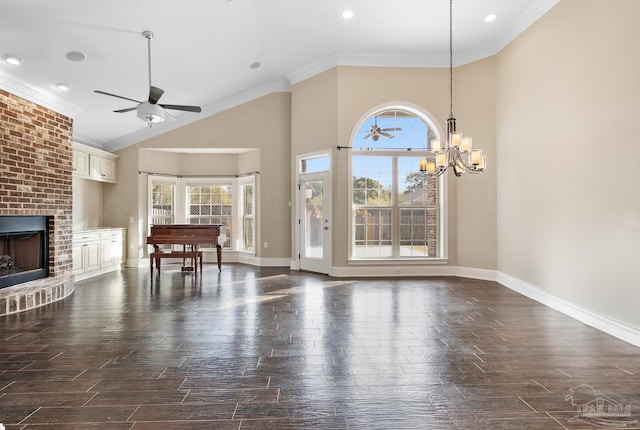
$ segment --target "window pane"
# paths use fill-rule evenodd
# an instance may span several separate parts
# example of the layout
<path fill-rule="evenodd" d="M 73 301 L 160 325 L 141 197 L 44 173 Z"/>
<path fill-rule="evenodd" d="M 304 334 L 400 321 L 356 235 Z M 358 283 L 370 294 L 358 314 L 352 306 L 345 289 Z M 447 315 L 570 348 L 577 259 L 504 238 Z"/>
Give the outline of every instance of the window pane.
<path fill-rule="evenodd" d="M 242 199 L 240 206 L 242 222 L 241 241 L 242 250 L 251 252 L 255 252 L 255 222 L 253 214 L 254 214 L 254 184 L 246 184 L 241 186 L 240 194 Z M 231 206 L 228 206 L 229 214 L 231 214 Z"/>
<path fill-rule="evenodd" d="M 378 113 L 365 120 L 358 131 L 355 139 L 352 143 L 353 150 L 363 150 L 376 151 L 397 149 L 406 151 L 407 149 L 422 150 L 427 150 L 430 137 L 434 134 L 426 123 L 412 113 L 398 109 L 390 109 Z"/>
<path fill-rule="evenodd" d="M 158 183 L 152 183 L 151 186 L 152 191 L 151 202 L 151 210 L 150 219 L 151 225 L 156 224 L 170 224 L 174 222 L 174 184 Z"/>
<path fill-rule="evenodd" d="M 437 243 L 437 239 L 436 235 L 437 229 L 437 210 L 434 208 L 426 209 L 402 209 L 401 212 L 401 256 L 436 256 L 435 252 Z"/>
<path fill-rule="evenodd" d="M 392 157 L 384 157 L 352 156 L 353 169 L 354 204 L 379 205 L 383 206 L 391 204 L 392 176 L 393 161 Z M 355 190 L 360 191 L 356 196 Z"/>
<path fill-rule="evenodd" d="M 232 185 L 221 185 L 206 184 L 204 185 L 187 185 L 188 201 L 190 202 L 188 220 L 188 224 L 221 224 L 221 229 L 219 243 L 224 248 L 231 248 L 232 209 L 231 189 Z M 214 245 L 201 245 L 202 248 L 210 248 Z"/>
<path fill-rule="evenodd" d="M 309 173 L 327 171 L 329 170 L 329 155 L 325 156 L 310 158 L 301 160 L 300 169 L 300 173 Z"/>

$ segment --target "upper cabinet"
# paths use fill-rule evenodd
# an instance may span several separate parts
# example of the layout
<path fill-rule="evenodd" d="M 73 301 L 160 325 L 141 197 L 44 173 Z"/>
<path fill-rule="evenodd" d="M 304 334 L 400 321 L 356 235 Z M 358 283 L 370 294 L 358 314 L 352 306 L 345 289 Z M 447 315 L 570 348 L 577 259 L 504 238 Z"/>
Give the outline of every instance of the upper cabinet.
<path fill-rule="evenodd" d="M 117 155 L 85 145 L 79 143 L 73 142 L 73 174 L 75 176 L 98 181 L 116 183 L 116 165 Z"/>
<path fill-rule="evenodd" d="M 110 159 L 104 158 L 100 156 L 95 156 L 90 154 L 89 160 L 90 162 L 90 176 L 95 179 L 110 182 L 116 182 L 115 171 L 115 159 Z"/>
<path fill-rule="evenodd" d="M 80 150 L 76 150 L 74 147 L 73 154 L 73 174 L 81 176 L 89 176 L 89 154 Z"/>

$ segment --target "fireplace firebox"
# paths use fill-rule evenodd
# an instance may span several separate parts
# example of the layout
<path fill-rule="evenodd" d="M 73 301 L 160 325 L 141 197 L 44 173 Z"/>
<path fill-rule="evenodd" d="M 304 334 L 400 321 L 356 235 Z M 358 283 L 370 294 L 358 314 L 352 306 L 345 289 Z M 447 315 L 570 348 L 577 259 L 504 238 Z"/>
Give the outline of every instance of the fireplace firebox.
<path fill-rule="evenodd" d="M 3 288 L 38 279 L 49 277 L 49 238 L 49 223 L 52 217 L 44 216 L 0 216 L 0 288 Z"/>

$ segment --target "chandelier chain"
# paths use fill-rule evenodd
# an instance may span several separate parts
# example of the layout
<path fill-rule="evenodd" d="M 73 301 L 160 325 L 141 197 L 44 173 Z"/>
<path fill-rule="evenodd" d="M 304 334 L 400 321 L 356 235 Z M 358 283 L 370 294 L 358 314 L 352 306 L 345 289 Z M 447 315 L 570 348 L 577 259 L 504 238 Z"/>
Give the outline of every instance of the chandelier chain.
<path fill-rule="evenodd" d="M 486 156 L 482 155 L 482 149 L 473 149 L 471 137 L 465 136 L 456 129 L 456 120 L 453 115 L 453 0 L 449 0 L 449 78 L 450 114 L 446 121 L 446 137 L 444 141 L 435 138 L 431 140 L 431 150 L 433 157 L 420 160 L 419 169 L 431 177 L 439 177 L 450 167 L 457 178 L 466 172 L 475 174 L 484 173 L 486 166 Z"/>
<path fill-rule="evenodd" d="M 452 4 L 453 0 L 450 0 L 450 8 L 449 13 L 450 17 L 449 24 L 449 57 L 450 86 L 450 117 L 453 117 L 453 54 L 452 31 Z"/>

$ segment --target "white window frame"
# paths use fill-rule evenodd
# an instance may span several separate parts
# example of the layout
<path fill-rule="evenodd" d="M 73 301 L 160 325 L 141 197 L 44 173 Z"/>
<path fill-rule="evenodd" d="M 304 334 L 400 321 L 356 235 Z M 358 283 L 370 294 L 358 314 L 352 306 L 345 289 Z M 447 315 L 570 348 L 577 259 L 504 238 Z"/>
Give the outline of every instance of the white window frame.
<path fill-rule="evenodd" d="M 238 228 L 236 228 L 238 234 L 235 248 L 239 251 L 254 254 L 256 253 L 257 243 L 256 230 L 257 232 L 256 199 L 257 190 L 255 178 L 251 176 L 238 178 L 238 198 L 234 200 L 234 204 L 237 200 L 238 209 L 234 214 L 236 218 L 234 222 Z M 253 238 L 254 250 L 248 250 L 245 248 L 244 225 L 244 220 L 245 216 L 244 211 L 244 200 L 245 196 L 243 191 L 244 187 L 249 185 L 253 186 L 252 204 L 253 210 Z"/>
<path fill-rule="evenodd" d="M 391 261 L 401 264 L 410 264 L 418 261 L 426 263 L 443 263 L 447 261 L 448 256 L 447 187 L 448 181 L 446 175 L 442 175 L 438 179 L 438 232 L 437 232 L 439 252 L 436 257 L 408 257 L 404 256 L 398 257 L 364 258 L 354 256 L 355 235 L 353 213 L 353 173 L 352 156 L 365 155 L 363 152 L 350 150 L 348 156 L 348 175 L 347 179 L 348 191 L 348 263 L 353 264 L 376 264 Z M 364 122 L 371 117 L 382 112 L 395 109 L 410 112 L 426 123 L 431 128 L 438 138 L 444 134 L 434 117 L 419 107 L 408 103 L 390 103 L 376 106 L 365 113 L 359 118 L 352 130 L 350 141 L 352 147 Z M 387 156 L 400 155 L 398 151 L 376 151 L 366 155 L 377 156 Z M 410 153 L 403 155 L 420 156 L 431 154 L 427 151 L 420 151 L 413 149 Z M 394 223 L 392 227 L 395 235 L 400 226 Z M 396 209 L 397 203 L 392 204 L 392 211 Z M 394 197 L 398 189 L 393 189 Z M 393 185 L 397 188 L 397 184 Z"/>
<path fill-rule="evenodd" d="M 148 175 L 148 211 L 147 228 L 150 235 L 150 228 L 152 220 L 152 184 L 161 182 L 173 184 L 175 187 L 174 203 L 175 207 L 175 223 L 187 223 L 188 217 L 187 213 L 189 204 L 188 197 L 187 186 L 192 185 L 231 185 L 232 189 L 232 236 L 230 239 L 230 248 L 225 248 L 230 251 L 244 252 L 255 255 L 256 249 L 252 252 L 245 250 L 239 246 L 242 242 L 241 211 L 239 194 L 241 189 L 240 184 L 253 184 L 254 188 L 254 217 L 256 217 L 257 185 L 254 175 L 239 177 L 216 178 L 208 177 L 180 177 L 156 175 Z M 257 248 L 257 228 L 258 222 L 256 218 L 254 233 L 254 240 L 255 248 Z"/>

